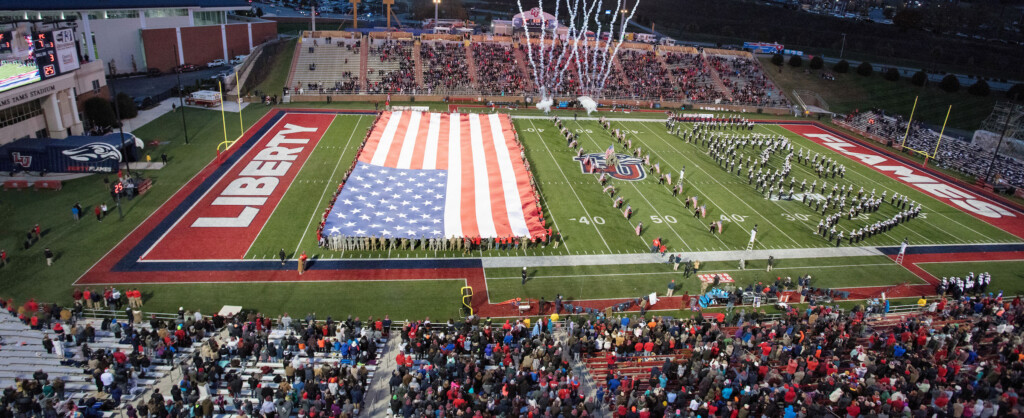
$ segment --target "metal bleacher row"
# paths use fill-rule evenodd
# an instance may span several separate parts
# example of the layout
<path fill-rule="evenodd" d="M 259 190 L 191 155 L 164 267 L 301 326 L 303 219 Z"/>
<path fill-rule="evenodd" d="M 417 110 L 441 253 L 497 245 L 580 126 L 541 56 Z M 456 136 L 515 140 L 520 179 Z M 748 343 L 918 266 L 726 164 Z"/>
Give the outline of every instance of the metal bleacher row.
<path fill-rule="evenodd" d="M 251 402 L 258 407 L 262 401 L 258 396 L 252 396 L 254 392 L 250 386 L 249 379 L 254 375 L 260 375 L 260 387 L 278 388 L 280 384 L 274 380 L 285 381 L 286 367 L 290 363 L 286 360 L 278 361 L 262 361 L 256 356 L 249 358 L 243 358 L 236 356 L 222 357 L 220 361 L 224 364 L 225 376 L 232 373 L 239 376 L 243 382 L 239 402 Z M 388 338 L 387 332 L 383 337 L 377 341 L 377 350 L 372 359 L 363 365 L 356 364 L 352 359 L 344 358 L 338 352 L 315 352 L 313 357 L 308 357 L 306 352 L 298 349 L 294 352 L 303 368 L 296 370 L 296 376 L 304 372 L 305 367 L 319 368 L 326 365 L 350 371 L 351 367 L 365 367 L 368 372 L 365 381 L 361 382 L 364 386 L 364 390 L 368 388 L 377 368 L 378 361 L 383 354 Z M 290 331 L 278 329 L 271 331 L 268 335 L 268 342 L 277 346 L 281 346 Z M 224 414 L 218 414 L 223 417 L 236 416 L 239 412 L 232 401 L 224 405 Z M 232 399 L 227 385 L 221 385 L 211 396 Z M 264 373 L 264 368 L 269 369 L 269 373 Z M 359 412 L 358 405 L 355 410 L 358 416 Z"/>
<path fill-rule="evenodd" d="M 298 50 L 293 74 L 292 85 L 307 89 L 312 85 L 317 85 L 325 89 L 334 88 L 338 82 L 343 84 L 350 81 L 355 81 L 358 88 L 360 68 L 360 53 L 359 40 L 347 39 L 331 39 L 329 44 L 327 38 L 302 38 L 297 46 Z M 351 73 L 351 77 L 346 76 Z"/>
<path fill-rule="evenodd" d="M 81 345 L 75 343 L 69 334 L 64 342 L 58 341 L 53 332 L 32 329 L 13 316 L 0 313 L 0 384 L 0 388 L 18 387 L 18 380 L 34 379 L 34 373 L 41 371 L 47 374 L 47 378 L 51 383 L 59 379 L 64 382 L 64 400 L 81 401 L 87 398 L 105 398 L 109 395 L 100 394 L 91 373 L 87 373 L 84 366 L 75 366 L 75 361 L 86 362 L 80 355 Z M 188 356 L 200 345 L 197 341 L 192 347 L 180 349 L 172 360 L 152 357 L 150 371 L 142 377 L 134 373 L 128 383 L 128 389 L 121 397 L 122 403 L 135 402 L 141 399 L 173 369 L 175 363 Z M 101 330 L 102 319 L 94 318 L 79 320 L 76 325 L 81 328 L 91 324 L 95 331 L 95 341 L 85 342 L 92 350 L 119 351 L 129 354 L 134 350 L 131 345 L 121 343 L 112 331 Z M 54 345 L 53 353 L 47 353 L 43 347 L 43 339 L 48 336 Z M 148 328 L 149 323 L 138 323 L 135 327 Z M 115 411 L 105 411 L 102 416 L 113 416 Z M 65 331 L 71 327 L 66 324 Z"/>

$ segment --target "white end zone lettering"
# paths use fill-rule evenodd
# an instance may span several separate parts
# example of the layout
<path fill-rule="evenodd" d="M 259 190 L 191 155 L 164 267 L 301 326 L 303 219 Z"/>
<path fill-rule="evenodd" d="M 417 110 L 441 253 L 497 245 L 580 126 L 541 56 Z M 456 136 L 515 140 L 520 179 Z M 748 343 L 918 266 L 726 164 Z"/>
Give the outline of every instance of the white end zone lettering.
<path fill-rule="evenodd" d="M 785 128 L 819 144 L 834 150 L 901 182 L 917 189 L 937 199 L 986 221 L 1019 237 L 1024 237 L 1024 223 L 1017 219 L 1018 214 L 1002 205 L 984 198 L 968 190 L 943 181 L 925 172 L 901 163 L 866 147 L 828 132 L 818 126 L 804 125 L 781 125 Z"/>

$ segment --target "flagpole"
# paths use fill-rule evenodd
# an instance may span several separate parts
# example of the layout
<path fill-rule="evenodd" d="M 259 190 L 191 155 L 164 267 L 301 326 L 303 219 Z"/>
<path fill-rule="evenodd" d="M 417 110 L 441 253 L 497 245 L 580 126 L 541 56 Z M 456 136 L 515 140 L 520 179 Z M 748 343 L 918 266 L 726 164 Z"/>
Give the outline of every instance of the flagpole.
<path fill-rule="evenodd" d="M 239 139 L 244 133 L 244 127 L 242 117 L 242 109 L 241 86 L 239 82 L 237 68 L 235 74 L 236 81 L 237 101 L 239 108 L 239 114 L 240 132 Z"/>

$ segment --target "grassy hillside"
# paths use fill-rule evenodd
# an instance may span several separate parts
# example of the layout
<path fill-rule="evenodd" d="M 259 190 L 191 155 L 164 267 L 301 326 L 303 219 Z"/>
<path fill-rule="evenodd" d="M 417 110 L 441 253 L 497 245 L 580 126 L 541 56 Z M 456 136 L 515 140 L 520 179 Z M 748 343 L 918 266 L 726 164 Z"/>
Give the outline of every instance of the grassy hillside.
<path fill-rule="evenodd" d="M 878 108 L 909 117 L 915 98 L 919 97 L 914 119 L 937 125 L 942 124 L 949 106 L 953 106 L 949 121 L 949 127 L 970 130 L 977 129 L 990 112 L 1001 93 L 994 93 L 984 97 L 974 96 L 967 93 L 967 86 L 962 86 L 957 93 L 948 93 L 933 86 L 917 87 L 910 82 L 910 74 L 906 74 L 897 82 L 885 80 L 876 65 L 876 73 L 866 77 L 851 72 L 844 74 L 835 73 L 829 66 L 821 70 L 810 70 L 805 62 L 804 66 L 795 68 L 785 64 L 780 73 L 767 57 L 760 60 L 767 73 L 792 100 L 793 91 L 799 89 L 812 91 L 818 94 L 828 103 L 830 112 L 845 113 L 858 109 Z M 828 80 L 821 77 L 823 71 L 835 75 L 835 80 Z"/>

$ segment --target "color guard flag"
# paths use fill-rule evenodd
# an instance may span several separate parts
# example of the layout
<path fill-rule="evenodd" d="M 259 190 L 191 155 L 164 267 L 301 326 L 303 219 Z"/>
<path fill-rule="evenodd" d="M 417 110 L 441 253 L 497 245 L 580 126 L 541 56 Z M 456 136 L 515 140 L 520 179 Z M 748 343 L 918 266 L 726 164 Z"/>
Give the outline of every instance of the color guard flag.
<path fill-rule="evenodd" d="M 508 115 L 449 114 L 397 111 L 383 113 L 376 123 L 358 157 L 357 162 L 331 209 L 324 226 L 324 235 L 365 236 L 405 238 L 476 237 L 531 237 L 543 234 L 542 215 Z"/>

